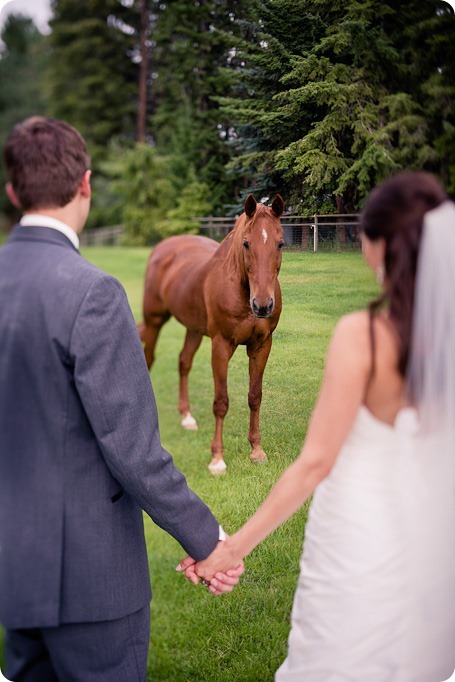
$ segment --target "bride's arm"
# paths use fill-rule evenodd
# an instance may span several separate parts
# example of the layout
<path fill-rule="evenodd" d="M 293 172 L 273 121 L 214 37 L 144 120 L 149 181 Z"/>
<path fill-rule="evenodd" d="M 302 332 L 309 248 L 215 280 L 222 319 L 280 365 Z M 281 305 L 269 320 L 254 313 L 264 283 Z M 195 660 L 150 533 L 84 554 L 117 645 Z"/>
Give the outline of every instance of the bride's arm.
<path fill-rule="evenodd" d="M 339 451 L 347 436 L 363 399 L 371 365 L 371 356 L 366 313 L 354 313 L 342 319 L 338 324 L 333 336 L 327 356 L 324 379 L 317 403 L 311 419 L 306 439 L 300 454 L 296 460 L 282 475 L 260 508 L 245 524 L 240 530 L 218 546 L 208 558 L 196 565 L 197 574 L 209 580 L 217 573 L 232 569 L 266 537 L 300 508 L 309 497 L 319 482 L 327 476 L 334 464 Z"/>

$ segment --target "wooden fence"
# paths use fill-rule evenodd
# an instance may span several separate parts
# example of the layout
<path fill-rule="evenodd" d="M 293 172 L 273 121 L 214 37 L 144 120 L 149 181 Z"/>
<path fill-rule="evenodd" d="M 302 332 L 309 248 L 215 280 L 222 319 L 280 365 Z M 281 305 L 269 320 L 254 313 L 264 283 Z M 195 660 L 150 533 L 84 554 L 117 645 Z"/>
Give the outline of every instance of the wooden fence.
<path fill-rule="evenodd" d="M 349 245 L 360 248 L 359 231 L 360 233 L 359 214 L 340 214 L 310 216 L 286 215 L 281 218 L 286 247 L 318 250 L 320 244 L 325 243 L 336 245 Z M 118 245 L 123 231 L 122 225 L 85 230 L 80 236 L 81 246 L 94 245 Z M 202 217 L 192 219 L 200 224 L 200 234 L 206 234 L 211 238 L 220 241 L 233 229 L 237 216 L 232 217 Z"/>
<path fill-rule="evenodd" d="M 315 251 L 319 249 L 319 244 L 323 242 L 342 245 L 351 245 L 361 247 L 359 238 L 360 228 L 359 214 L 339 214 L 323 215 L 319 214 L 311 216 L 285 215 L 281 218 L 286 246 L 307 249 L 311 248 Z M 233 228 L 237 217 L 214 217 L 194 218 L 200 225 L 201 233 L 207 232 L 208 236 L 219 241 Z"/>
<path fill-rule="evenodd" d="M 99 246 L 104 245 L 118 245 L 124 229 L 122 225 L 116 225 L 116 226 L 93 228 L 84 230 L 80 235 L 80 242 L 81 246 L 95 245 Z"/>

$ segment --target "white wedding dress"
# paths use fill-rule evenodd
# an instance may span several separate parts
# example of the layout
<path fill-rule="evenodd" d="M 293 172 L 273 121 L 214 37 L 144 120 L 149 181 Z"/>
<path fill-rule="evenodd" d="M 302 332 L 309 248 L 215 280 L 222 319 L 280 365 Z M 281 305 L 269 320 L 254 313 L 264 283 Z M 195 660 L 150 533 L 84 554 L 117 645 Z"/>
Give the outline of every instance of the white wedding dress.
<path fill-rule="evenodd" d="M 401 410 L 393 427 L 377 419 L 362 405 L 347 439 L 330 474 L 315 490 L 306 527 L 300 577 L 294 601 L 288 656 L 276 674 L 276 682 L 441 682 L 451 677 L 455 663 L 455 453 L 440 450 L 436 441 L 432 443 L 419 436 L 416 412 L 410 408 Z"/>

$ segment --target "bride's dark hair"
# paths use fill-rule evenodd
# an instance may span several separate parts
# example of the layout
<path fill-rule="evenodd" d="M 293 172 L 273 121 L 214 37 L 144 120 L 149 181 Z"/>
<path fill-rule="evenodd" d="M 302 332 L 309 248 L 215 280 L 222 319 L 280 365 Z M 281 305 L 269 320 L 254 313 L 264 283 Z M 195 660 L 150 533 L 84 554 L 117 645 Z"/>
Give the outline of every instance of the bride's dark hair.
<path fill-rule="evenodd" d="M 418 256 L 423 226 L 423 219 L 426 212 L 437 207 L 448 198 L 436 177 L 427 172 L 399 172 L 372 191 L 361 214 L 361 229 L 372 242 L 382 237 L 385 241 L 384 276 L 384 289 L 381 295 L 370 304 L 369 308 L 372 319 L 379 308 L 384 305 L 388 306 L 390 318 L 398 336 L 399 344 L 399 371 L 404 376 L 406 372 L 411 340 L 415 282 Z"/>

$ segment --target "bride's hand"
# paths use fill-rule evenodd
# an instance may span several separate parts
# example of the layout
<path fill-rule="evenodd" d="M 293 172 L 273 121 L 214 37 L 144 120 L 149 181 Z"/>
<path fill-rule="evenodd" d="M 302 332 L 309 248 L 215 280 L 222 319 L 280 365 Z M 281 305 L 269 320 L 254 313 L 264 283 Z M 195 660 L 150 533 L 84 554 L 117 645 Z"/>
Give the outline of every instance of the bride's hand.
<path fill-rule="evenodd" d="M 226 572 L 217 572 L 209 582 L 203 579 L 204 583 L 207 584 L 208 590 L 215 596 L 219 596 L 231 592 L 239 582 L 239 577 L 244 573 L 245 569 L 243 561 L 240 561 L 239 565 L 234 569 L 227 570 Z"/>
<path fill-rule="evenodd" d="M 197 572 L 197 565 L 195 561 L 192 557 L 188 556 L 182 560 L 176 568 L 177 571 L 184 572 L 185 577 L 196 586 L 200 581 L 206 585 L 211 593 L 215 596 L 231 592 L 239 582 L 239 578 L 245 571 L 243 561 L 240 560 L 235 567 L 224 572 L 217 572 L 213 575 L 211 580 L 200 572 Z M 208 561 L 211 557 L 215 555 L 216 550 L 205 560 Z M 225 544 L 225 541 L 219 541 L 218 547 Z M 206 562 L 198 562 L 202 564 Z"/>
<path fill-rule="evenodd" d="M 204 560 L 196 563 L 195 567 L 195 571 L 198 576 L 209 581 L 216 580 L 217 574 L 235 575 L 241 575 L 244 571 L 242 558 L 236 550 L 234 537 L 229 537 L 224 541 L 220 541 L 213 552 Z"/>

